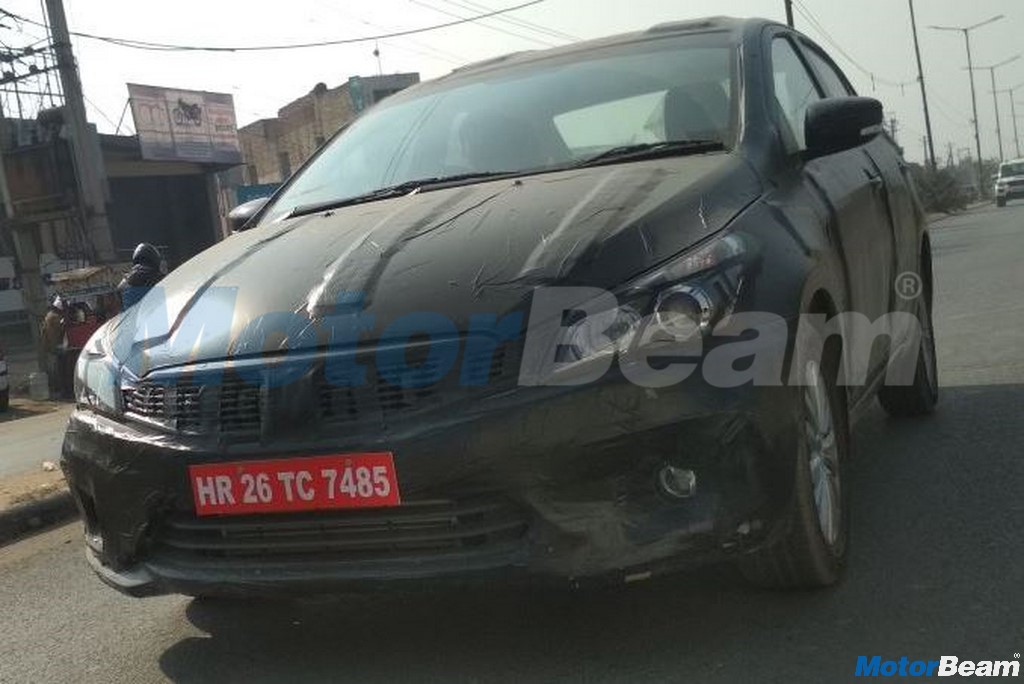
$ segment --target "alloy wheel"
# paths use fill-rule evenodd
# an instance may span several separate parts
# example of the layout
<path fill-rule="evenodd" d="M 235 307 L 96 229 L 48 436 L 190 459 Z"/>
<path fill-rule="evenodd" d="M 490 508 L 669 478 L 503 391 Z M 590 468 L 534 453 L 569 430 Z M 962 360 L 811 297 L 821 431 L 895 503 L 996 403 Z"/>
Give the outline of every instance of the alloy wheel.
<path fill-rule="evenodd" d="M 807 383 L 804 389 L 805 416 L 804 425 L 808 447 L 808 465 L 813 498 L 818 525 L 825 542 L 830 546 L 834 546 L 838 540 L 841 526 L 841 488 L 839 464 L 839 451 L 836 439 L 835 426 L 828 387 L 816 361 L 809 361 L 805 369 Z"/>

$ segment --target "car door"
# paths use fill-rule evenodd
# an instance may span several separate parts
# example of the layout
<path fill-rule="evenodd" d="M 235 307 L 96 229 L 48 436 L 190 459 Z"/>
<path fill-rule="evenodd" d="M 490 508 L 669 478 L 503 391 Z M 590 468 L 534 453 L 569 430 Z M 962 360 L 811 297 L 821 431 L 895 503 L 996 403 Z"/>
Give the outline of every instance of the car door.
<path fill-rule="evenodd" d="M 892 266 L 893 273 L 916 272 L 918 268 L 918 228 L 921 218 L 921 210 L 912 189 L 912 181 L 909 176 L 909 167 L 902 156 L 902 151 L 888 135 L 879 135 L 862 148 L 870 159 L 875 171 L 884 180 L 878 189 L 882 193 L 891 228 Z M 803 52 L 828 97 L 837 97 L 857 95 L 842 72 L 817 45 L 801 37 L 800 45 Z M 888 292 L 889 310 L 907 309 L 913 303 L 895 296 L 895 287 L 889 287 Z"/>
<path fill-rule="evenodd" d="M 885 198 L 885 181 L 873 160 L 862 146 L 803 163 L 802 174 L 811 187 L 822 196 L 828 208 L 828 222 L 846 268 L 847 310 L 862 313 L 873 322 L 888 311 L 893 280 L 893 233 Z M 772 68 L 776 101 L 789 128 L 784 136 L 792 154 L 798 155 L 805 150 L 804 125 L 807 109 L 814 101 L 827 97 L 827 92 L 812 71 L 790 35 L 784 33 L 774 37 L 771 46 Z M 869 355 L 855 354 L 851 358 L 859 363 L 867 362 L 867 380 L 871 381 L 888 356 L 889 339 L 883 336 L 873 345 L 867 325 L 848 330 L 847 346 L 857 350 L 871 349 Z M 855 398 L 864 388 L 852 388 L 851 395 Z"/>

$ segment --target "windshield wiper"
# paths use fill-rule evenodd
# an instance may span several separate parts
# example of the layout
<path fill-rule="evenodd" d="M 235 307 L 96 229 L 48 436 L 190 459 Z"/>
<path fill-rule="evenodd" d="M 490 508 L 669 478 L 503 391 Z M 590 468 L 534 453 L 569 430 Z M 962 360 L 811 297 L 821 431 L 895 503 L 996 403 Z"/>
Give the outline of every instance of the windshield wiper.
<path fill-rule="evenodd" d="M 356 204 L 406 195 L 419 189 L 464 181 L 502 177 L 512 175 L 516 172 L 502 171 L 487 171 L 485 172 L 474 172 L 445 176 L 431 177 L 416 179 L 385 187 L 355 196 L 296 206 L 288 213 L 289 218 L 311 214 Z"/>
<path fill-rule="evenodd" d="M 583 167 L 616 162 L 626 160 L 655 158 L 663 156 L 678 156 L 725 150 L 725 145 L 721 141 L 696 139 L 694 140 L 677 140 L 649 143 L 641 143 L 614 147 L 598 154 L 576 162 L 574 167 Z"/>

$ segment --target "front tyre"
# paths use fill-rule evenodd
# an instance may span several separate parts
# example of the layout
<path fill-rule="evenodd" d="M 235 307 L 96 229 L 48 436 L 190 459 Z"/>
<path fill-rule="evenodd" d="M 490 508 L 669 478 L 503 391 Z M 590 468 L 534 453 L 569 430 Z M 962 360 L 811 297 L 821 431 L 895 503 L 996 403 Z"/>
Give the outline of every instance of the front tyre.
<path fill-rule="evenodd" d="M 848 487 L 845 476 L 849 447 L 846 407 L 836 383 L 839 355 L 837 350 L 827 355 L 821 366 L 814 360 L 802 361 L 803 386 L 798 388 L 801 393 L 798 445 L 792 497 L 781 525 L 781 537 L 741 562 L 740 569 L 748 580 L 762 587 L 784 589 L 824 587 L 833 584 L 842 576 L 845 565 L 849 526 Z"/>

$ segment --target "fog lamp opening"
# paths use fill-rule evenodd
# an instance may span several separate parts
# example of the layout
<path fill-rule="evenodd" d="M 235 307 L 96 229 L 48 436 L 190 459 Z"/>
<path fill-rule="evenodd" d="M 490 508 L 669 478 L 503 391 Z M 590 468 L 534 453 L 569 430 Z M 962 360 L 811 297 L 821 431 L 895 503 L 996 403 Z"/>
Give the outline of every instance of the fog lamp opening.
<path fill-rule="evenodd" d="M 675 499 L 688 499 L 695 495 L 697 486 L 697 477 L 693 470 L 681 468 L 670 465 L 665 465 L 659 470 L 657 479 L 659 488 L 663 494 Z"/>

